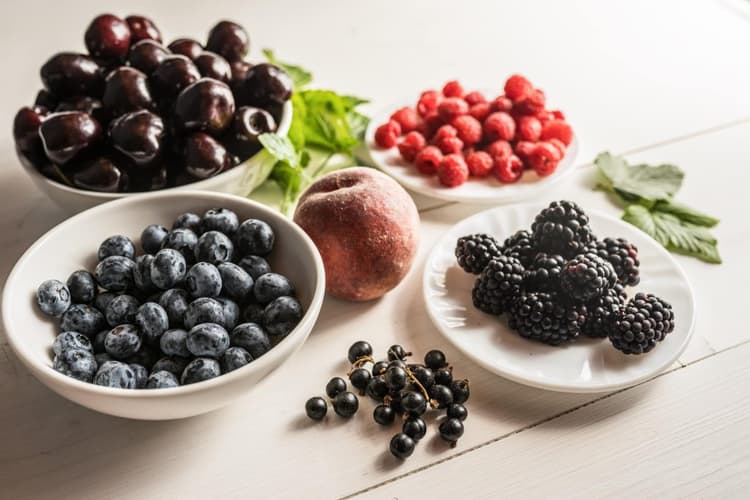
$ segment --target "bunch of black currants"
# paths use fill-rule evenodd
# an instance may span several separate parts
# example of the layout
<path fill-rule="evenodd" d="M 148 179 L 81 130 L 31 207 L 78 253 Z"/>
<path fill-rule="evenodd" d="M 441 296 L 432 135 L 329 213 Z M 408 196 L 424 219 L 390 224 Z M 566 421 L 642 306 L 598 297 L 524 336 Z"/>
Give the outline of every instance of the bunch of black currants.
<path fill-rule="evenodd" d="M 348 374 L 349 382 L 362 396 L 367 395 L 378 403 L 373 412 L 374 421 L 383 426 L 391 426 L 399 415 L 403 422 L 401 431 L 392 437 L 389 451 L 398 458 L 405 459 L 413 453 L 417 443 L 426 435 L 427 427 L 424 416 L 431 409 L 445 410 L 446 414 L 439 424 L 439 435 L 454 447 L 465 431 L 463 422 L 469 414 L 464 404 L 470 397 L 469 380 L 454 379 L 452 366 L 448 364 L 445 354 L 439 350 L 431 350 L 425 355 L 423 364 L 407 363 L 407 358 L 413 355 L 400 345 L 392 345 L 387 351 L 387 360 L 375 361 L 371 344 L 365 341 L 357 341 L 348 349 L 348 361 L 352 364 Z M 345 418 L 352 417 L 359 410 L 359 401 L 356 395 L 348 390 L 346 381 L 340 377 L 333 377 L 326 386 L 326 392 L 336 413 Z M 305 411 L 312 420 L 323 420 L 329 405 L 323 397 L 312 397 L 306 402 Z"/>

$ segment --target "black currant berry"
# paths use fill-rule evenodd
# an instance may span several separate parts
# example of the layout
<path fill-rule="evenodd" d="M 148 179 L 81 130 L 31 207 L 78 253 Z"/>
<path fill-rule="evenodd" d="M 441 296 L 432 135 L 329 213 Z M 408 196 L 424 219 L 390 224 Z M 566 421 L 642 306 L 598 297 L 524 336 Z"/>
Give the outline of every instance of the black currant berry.
<path fill-rule="evenodd" d="M 368 384 L 366 392 L 373 399 L 377 401 L 383 401 L 384 397 L 388 394 L 388 386 L 382 376 L 373 377 Z"/>
<path fill-rule="evenodd" d="M 415 416 L 417 417 L 411 417 L 406 420 L 403 425 L 402 432 L 413 439 L 414 441 L 418 441 L 422 439 L 426 434 L 427 428 L 426 424 L 421 417 Z"/>
<path fill-rule="evenodd" d="M 390 452 L 396 457 L 400 459 L 405 459 L 412 455 L 415 448 L 415 441 L 410 437 L 404 433 L 394 435 L 390 442 Z"/>
<path fill-rule="evenodd" d="M 346 391 L 338 394 L 336 396 L 333 400 L 333 407 L 335 412 L 340 416 L 348 418 L 353 416 L 357 412 L 359 405 L 357 397 L 351 392 Z"/>
<path fill-rule="evenodd" d="M 402 368 L 397 366 L 393 366 L 388 369 L 385 374 L 385 381 L 388 387 L 391 392 L 399 391 L 406 387 L 408 380 L 408 376 L 406 370 Z"/>
<path fill-rule="evenodd" d="M 395 419 L 396 412 L 389 406 L 381 404 L 381 405 L 376 406 L 373 412 L 373 417 L 376 423 L 384 426 L 389 425 L 393 423 Z"/>
<path fill-rule="evenodd" d="M 361 394 L 364 394 L 367 387 L 372 377 L 370 371 L 364 368 L 355 368 L 349 376 L 349 380 L 353 386 L 361 391 Z"/>
<path fill-rule="evenodd" d="M 413 353 L 407 351 L 400 345 L 396 344 L 391 346 L 388 350 L 388 357 L 389 361 L 398 360 L 404 360 Z"/>
<path fill-rule="evenodd" d="M 437 408 L 445 408 L 453 402 L 453 396 L 452 392 L 450 388 L 439 384 L 435 384 L 429 391 L 429 395 L 432 401 L 437 404 Z"/>
<path fill-rule="evenodd" d="M 319 397 L 312 397 L 306 402 L 305 407 L 306 413 L 309 418 L 316 420 L 320 420 L 324 418 L 327 412 L 327 403 L 323 398 Z"/>
<path fill-rule="evenodd" d="M 447 418 L 456 418 L 462 421 L 466 419 L 468 415 L 468 411 L 464 405 L 457 403 L 453 403 L 448 406 L 446 413 Z"/>
<path fill-rule="evenodd" d="M 351 345 L 348 351 L 348 359 L 350 363 L 353 363 L 360 359 L 365 357 L 372 356 L 373 351 L 372 347 L 368 342 L 364 341 L 358 341 Z"/>
<path fill-rule="evenodd" d="M 447 362 L 445 354 L 441 351 L 437 350 L 430 350 L 425 356 L 424 360 L 427 367 L 432 369 L 437 370 L 446 366 Z"/>
<path fill-rule="evenodd" d="M 462 421 L 457 418 L 449 418 L 440 423 L 439 430 L 440 436 L 445 440 L 452 443 L 456 443 L 464 433 L 464 427 Z"/>
<path fill-rule="evenodd" d="M 427 402 L 425 398 L 421 393 L 412 391 L 404 392 L 401 398 L 401 405 L 405 413 L 411 416 L 420 416 L 425 413 L 427 406 Z"/>
<path fill-rule="evenodd" d="M 347 386 L 345 381 L 340 377 L 334 377 L 327 383 L 326 388 L 326 393 L 329 398 L 335 398 L 338 394 L 343 392 L 347 390 Z"/>
<path fill-rule="evenodd" d="M 435 371 L 435 383 L 446 386 L 450 386 L 453 380 L 452 370 L 448 367 L 444 367 L 439 369 Z"/>
<path fill-rule="evenodd" d="M 436 381 L 434 372 L 430 369 L 426 367 L 420 365 L 412 369 L 412 373 L 418 382 L 427 390 L 434 385 Z"/>
<path fill-rule="evenodd" d="M 373 365 L 372 370 L 372 375 L 375 376 L 379 376 L 384 374 L 388 367 L 388 362 L 384 361 L 379 361 Z"/>
<path fill-rule="evenodd" d="M 469 399 L 470 393 L 469 384 L 468 380 L 454 380 L 450 386 L 451 391 L 453 394 L 453 401 L 456 403 L 465 403 Z"/>

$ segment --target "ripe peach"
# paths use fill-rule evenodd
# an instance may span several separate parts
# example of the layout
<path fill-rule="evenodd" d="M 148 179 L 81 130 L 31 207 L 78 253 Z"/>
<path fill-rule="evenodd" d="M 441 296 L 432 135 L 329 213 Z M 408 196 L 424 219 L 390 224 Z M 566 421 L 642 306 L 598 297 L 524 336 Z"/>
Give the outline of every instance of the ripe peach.
<path fill-rule="evenodd" d="M 414 202 L 404 189 L 388 176 L 374 169 L 363 167 L 353 167 L 330 173 L 312 184 L 301 197 L 293 220 L 307 232 L 321 253 L 325 268 L 328 292 L 340 298 L 356 301 L 365 301 L 380 297 L 395 287 L 407 274 L 417 253 L 419 237 L 419 216 Z"/>

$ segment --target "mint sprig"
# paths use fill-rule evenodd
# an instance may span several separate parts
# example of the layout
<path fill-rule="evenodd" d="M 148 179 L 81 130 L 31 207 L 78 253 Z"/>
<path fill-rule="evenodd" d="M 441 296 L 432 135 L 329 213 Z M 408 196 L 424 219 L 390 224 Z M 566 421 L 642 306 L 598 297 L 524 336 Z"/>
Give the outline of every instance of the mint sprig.
<path fill-rule="evenodd" d="M 676 166 L 667 164 L 652 166 L 643 164 L 630 166 L 621 156 L 615 156 L 605 152 L 597 156 L 595 163 L 598 167 L 599 179 L 597 186 L 613 194 L 625 208 L 622 219 L 637 227 L 653 238 L 670 251 L 698 258 L 706 262 L 718 264 L 722 262 L 718 249 L 718 243 L 708 229 L 718 224 L 718 219 L 673 200 L 674 195 L 681 189 L 684 178 L 684 172 Z"/>

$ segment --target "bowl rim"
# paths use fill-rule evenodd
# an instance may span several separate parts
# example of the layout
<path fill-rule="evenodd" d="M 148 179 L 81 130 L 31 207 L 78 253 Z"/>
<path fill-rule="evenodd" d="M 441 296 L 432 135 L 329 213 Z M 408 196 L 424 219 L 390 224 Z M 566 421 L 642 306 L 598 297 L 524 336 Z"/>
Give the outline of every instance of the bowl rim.
<path fill-rule="evenodd" d="M 176 191 L 195 190 L 209 190 L 214 183 L 243 171 L 246 164 L 250 162 L 264 152 L 262 149 L 236 166 L 215 176 L 178 186 L 174 186 L 153 191 L 113 193 L 88 190 L 73 187 L 46 177 L 36 167 L 24 165 L 24 169 L 29 175 L 46 184 L 51 188 L 73 194 L 86 196 L 96 199 L 101 203 L 111 200 L 115 200 L 153 193 L 168 193 Z M 281 119 L 275 133 L 286 136 L 290 128 L 293 115 L 292 99 L 288 99 L 283 105 Z"/>
<path fill-rule="evenodd" d="M 226 200 L 243 203 L 260 212 L 259 217 L 274 224 L 287 224 L 302 240 L 314 263 L 316 280 L 312 297 L 303 317 L 291 332 L 269 350 L 269 354 L 283 343 L 289 344 L 293 338 L 303 335 L 302 343 L 313 328 L 321 308 L 325 294 L 325 271 L 322 258 L 311 238 L 295 223 L 278 212 L 258 202 L 237 195 L 203 190 L 181 190 L 167 193 L 160 191 L 132 196 L 95 206 L 71 217 L 49 230 L 35 241 L 16 262 L 6 281 L 2 295 L 2 319 L 6 338 L 14 353 L 35 376 L 49 378 L 74 390 L 80 390 L 99 395 L 129 398 L 157 398 L 161 396 L 173 397 L 206 391 L 216 386 L 233 382 L 242 378 L 251 370 L 263 371 L 266 365 L 272 365 L 275 361 L 273 356 L 263 355 L 243 367 L 202 382 L 157 390 L 112 388 L 78 380 L 60 373 L 41 361 L 27 349 L 19 334 L 12 328 L 14 313 L 10 306 L 10 295 L 15 291 L 18 275 L 28 259 L 55 234 L 66 231 L 77 224 L 80 219 L 125 206 L 158 198 L 173 198 L 184 197 L 194 199 L 208 199 L 219 202 Z"/>

